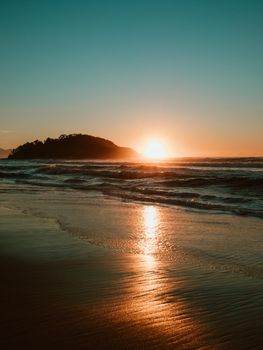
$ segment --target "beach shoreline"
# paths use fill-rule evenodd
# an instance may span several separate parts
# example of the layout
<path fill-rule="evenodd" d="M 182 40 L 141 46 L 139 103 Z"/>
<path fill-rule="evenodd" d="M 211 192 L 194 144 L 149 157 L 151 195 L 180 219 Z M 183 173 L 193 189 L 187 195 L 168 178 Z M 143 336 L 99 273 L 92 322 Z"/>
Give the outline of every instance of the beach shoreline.
<path fill-rule="evenodd" d="M 94 347 L 98 349 L 167 349 L 220 349 L 260 349 L 262 311 L 262 280 L 260 276 L 252 277 L 239 273 L 222 270 L 213 271 L 212 267 L 196 266 L 186 259 L 174 261 L 145 254 L 133 254 L 95 246 L 79 239 L 62 230 L 54 219 L 49 219 L 16 210 L 0 207 L 1 272 L 4 287 L 1 291 L 1 308 L 3 312 L 1 323 L 1 349 L 59 349 L 85 349 Z M 246 311 L 246 320 L 242 319 L 242 313 Z"/>

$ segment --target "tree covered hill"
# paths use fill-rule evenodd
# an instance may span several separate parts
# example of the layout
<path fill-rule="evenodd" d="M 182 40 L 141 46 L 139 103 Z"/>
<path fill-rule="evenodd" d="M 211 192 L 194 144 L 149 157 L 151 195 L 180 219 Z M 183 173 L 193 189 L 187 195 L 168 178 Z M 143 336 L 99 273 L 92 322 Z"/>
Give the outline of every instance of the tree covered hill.
<path fill-rule="evenodd" d="M 44 142 L 37 140 L 33 142 L 28 142 L 14 149 L 9 156 L 10 159 L 119 159 L 134 158 L 139 155 L 133 150 L 129 148 L 116 146 L 112 141 L 90 135 L 76 134 L 72 134 L 70 135 L 61 135 L 58 139 L 47 138 Z"/>

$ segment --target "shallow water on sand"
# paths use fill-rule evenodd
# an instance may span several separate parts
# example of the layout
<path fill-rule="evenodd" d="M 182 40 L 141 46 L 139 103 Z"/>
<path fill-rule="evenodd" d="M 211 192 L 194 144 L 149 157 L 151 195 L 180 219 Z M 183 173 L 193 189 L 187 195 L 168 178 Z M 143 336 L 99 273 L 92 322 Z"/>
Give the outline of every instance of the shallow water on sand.
<path fill-rule="evenodd" d="M 213 269 L 219 269 L 251 276 L 263 277 L 263 221 L 257 218 L 220 214 L 209 214 L 202 212 L 190 212 L 177 208 L 173 208 L 150 204 L 146 205 L 121 201 L 104 197 L 95 192 L 87 194 L 77 190 L 59 190 L 38 188 L 31 186 L 4 185 L 0 187 L 1 195 L 0 204 L 16 208 L 33 215 L 41 217 L 54 219 L 62 228 L 77 237 L 93 245 L 128 253 L 142 254 L 160 259 L 168 259 L 178 261 L 192 261 L 193 265 L 200 264 Z"/>
<path fill-rule="evenodd" d="M 92 192 L 88 194 L 75 190 L 9 184 L 1 187 L 0 205 L 14 209 L 1 211 L 1 267 L 6 288 L 1 297 L 4 313 L 2 324 L 4 347 L 21 349 L 21 344 L 26 344 L 26 348 L 62 348 L 135 349 L 261 349 L 262 343 L 263 305 L 263 236 L 263 224 L 261 219 L 221 214 L 196 213 L 169 207 L 122 202 L 108 198 Z"/>

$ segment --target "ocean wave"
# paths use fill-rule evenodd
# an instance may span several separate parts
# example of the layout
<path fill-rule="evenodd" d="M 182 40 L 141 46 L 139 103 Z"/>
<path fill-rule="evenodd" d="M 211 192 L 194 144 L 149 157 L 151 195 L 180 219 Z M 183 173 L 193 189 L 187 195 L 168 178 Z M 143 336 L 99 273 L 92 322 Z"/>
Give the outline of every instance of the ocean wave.
<path fill-rule="evenodd" d="M 8 178 L 6 179 L 13 178 L 28 178 L 30 175 L 26 173 L 20 172 L 10 172 L 4 171 L 6 172 L 0 171 L 0 178 Z"/>
<path fill-rule="evenodd" d="M 109 195 L 115 196 L 121 198 L 125 200 L 130 200 L 151 203 L 170 205 L 173 205 L 187 208 L 192 209 L 204 210 L 213 211 L 226 212 L 242 216 L 252 216 L 256 217 L 263 218 L 263 210 L 259 210 L 253 209 L 230 206 L 208 202 L 204 202 L 196 200 L 190 199 L 192 200 L 187 200 L 179 198 L 167 198 L 159 196 L 158 197 L 148 196 L 144 196 L 139 194 L 133 193 L 121 192 L 108 190 L 104 192 Z"/>
<path fill-rule="evenodd" d="M 229 212 L 239 215 L 249 215 L 262 217 L 263 201 L 263 170 L 252 171 L 250 167 L 238 170 L 234 167 L 226 167 L 225 164 L 235 165 L 248 163 L 259 164 L 259 160 L 246 159 L 221 162 L 222 168 L 212 168 L 210 164 L 219 164 L 219 160 L 197 162 L 191 161 L 164 162 L 159 164 L 143 163 L 104 162 L 52 161 L 8 161 L 0 162 L 0 179 L 2 183 L 6 181 L 43 187 L 65 188 L 83 191 L 98 191 L 108 196 L 114 196 L 124 200 L 150 202 L 168 205 L 209 211 L 210 210 Z M 202 165 L 206 163 L 210 166 L 193 168 L 194 162 Z"/>
<path fill-rule="evenodd" d="M 257 178 L 236 176 L 228 177 L 227 176 L 221 177 L 215 176 L 191 177 L 187 178 L 187 176 L 179 178 L 175 178 L 171 180 L 159 182 L 164 186 L 171 187 L 199 187 L 204 186 L 202 187 L 213 186 L 225 186 L 239 188 L 246 188 L 250 187 L 253 188 L 257 188 L 262 191 L 263 183 L 263 178 Z"/>
<path fill-rule="evenodd" d="M 245 175 L 231 176 L 227 173 L 222 175 L 215 173 L 201 172 L 201 174 L 197 173 L 193 173 L 192 169 L 172 169 L 167 170 L 161 169 L 145 171 L 145 168 L 143 171 L 138 169 L 126 170 L 119 170 L 119 167 L 115 168 L 107 169 L 99 167 L 99 168 L 91 166 L 68 166 L 46 165 L 48 166 L 41 167 L 36 170 L 38 172 L 53 175 L 79 175 L 91 177 L 128 180 L 145 179 L 159 179 L 162 181 L 162 185 L 170 187 L 189 187 L 212 186 L 216 185 L 219 186 L 226 186 L 238 188 L 248 188 L 246 187 L 257 188 L 262 190 L 263 186 L 263 177 L 258 177 L 254 174 L 249 176 Z M 167 181 L 163 181 L 164 178 Z"/>

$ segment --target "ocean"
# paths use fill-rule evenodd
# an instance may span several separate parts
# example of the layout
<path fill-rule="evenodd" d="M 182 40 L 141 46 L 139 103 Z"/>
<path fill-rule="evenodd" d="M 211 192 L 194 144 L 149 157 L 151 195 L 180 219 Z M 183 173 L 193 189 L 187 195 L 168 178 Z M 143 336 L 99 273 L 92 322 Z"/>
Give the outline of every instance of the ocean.
<path fill-rule="evenodd" d="M 184 159 L 164 161 L 158 163 L 142 162 L 133 163 L 129 162 L 83 161 L 23 160 L 1 160 L 0 165 L 0 183 L 21 186 L 33 185 L 40 187 L 51 187 L 55 189 L 66 189 L 79 190 L 84 192 L 95 191 L 104 195 L 119 198 L 125 201 L 147 203 L 179 207 L 189 210 L 198 210 L 208 212 L 229 213 L 236 215 L 263 217 L 263 158 L 204 158 L 200 159 Z"/>

